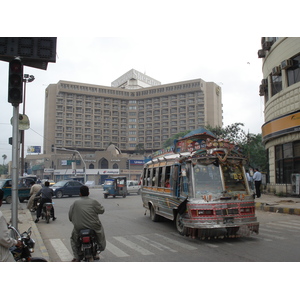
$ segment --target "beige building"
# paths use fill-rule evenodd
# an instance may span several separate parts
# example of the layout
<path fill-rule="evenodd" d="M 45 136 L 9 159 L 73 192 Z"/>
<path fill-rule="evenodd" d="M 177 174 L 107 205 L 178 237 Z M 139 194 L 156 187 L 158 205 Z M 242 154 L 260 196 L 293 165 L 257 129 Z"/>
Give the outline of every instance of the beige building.
<path fill-rule="evenodd" d="M 217 84 L 197 79 L 163 85 L 158 81 L 133 69 L 112 82 L 111 87 L 66 81 L 62 80 L 55 84 L 50 84 L 46 90 L 45 100 L 44 137 L 43 154 L 37 157 L 45 156 L 44 164 L 34 168 L 34 162 L 30 162 L 32 169 L 44 168 L 52 173 L 42 173 L 52 177 L 61 178 L 67 168 L 72 173 L 70 165 L 73 154 L 80 153 L 83 159 L 76 158 L 77 166 L 82 173 L 85 166 L 87 173 L 91 173 L 88 180 L 95 174 L 100 175 L 103 170 L 124 170 L 118 174 L 130 173 L 130 178 L 136 179 L 141 169 L 140 161 L 146 156 L 162 148 L 164 142 L 172 136 L 180 132 L 196 129 L 205 125 L 222 126 L 222 96 L 221 89 Z M 113 158 L 107 151 L 112 143 L 118 154 L 113 150 Z M 26 161 L 34 159 L 35 155 L 26 156 Z M 57 150 L 62 147 L 66 150 Z M 105 177 L 100 177 L 100 182 Z M 72 149 L 78 151 L 72 153 Z M 144 156 L 137 155 L 138 152 Z"/>
<path fill-rule="evenodd" d="M 268 154 L 269 164 L 269 190 L 279 193 L 299 193 L 299 181 L 296 187 L 296 181 L 300 172 L 300 37 L 294 37 L 290 38 L 286 37 L 263 37 L 261 43 L 263 48 L 258 51 L 258 55 L 262 60 L 263 79 L 260 88 L 260 95 L 264 96 L 265 108 L 264 112 L 265 116 L 265 122 L 262 128 L 263 141 Z"/>
<path fill-rule="evenodd" d="M 200 79 L 162 85 L 157 81 L 135 70 L 131 70 L 113 82 L 111 87 L 64 81 L 49 85 L 46 89 L 44 135 L 44 154 L 50 154 L 52 146 L 76 149 L 85 153 L 92 153 L 98 150 L 105 150 L 112 143 L 118 147 L 122 152 L 131 153 L 135 152 L 138 144 L 148 153 L 161 149 L 164 141 L 177 133 L 188 130 L 193 130 L 208 124 L 212 126 L 222 126 L 222 113 L 221 90 L 219 86 L 212 82 L 206 82 Z"/>

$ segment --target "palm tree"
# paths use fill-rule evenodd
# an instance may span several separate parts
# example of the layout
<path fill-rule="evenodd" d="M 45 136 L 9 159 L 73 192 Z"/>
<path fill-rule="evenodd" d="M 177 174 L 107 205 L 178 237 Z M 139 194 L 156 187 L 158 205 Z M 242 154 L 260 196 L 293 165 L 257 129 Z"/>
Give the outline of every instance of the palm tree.
<path fill-rule="evenodd" d="M 7 155 L 5 154 L 2 155 L 3 161 L 3 165 L 4 165 L 6 158 L 7 160 Z"/>

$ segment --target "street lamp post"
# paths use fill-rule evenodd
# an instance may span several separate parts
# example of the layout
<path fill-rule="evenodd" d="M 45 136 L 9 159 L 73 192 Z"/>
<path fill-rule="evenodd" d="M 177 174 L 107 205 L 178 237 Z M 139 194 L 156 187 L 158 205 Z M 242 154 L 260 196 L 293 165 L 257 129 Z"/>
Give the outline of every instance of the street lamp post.
<path fill-rule="evenodd" d="M 86 182 L 86 164 L 81 155 L 79 151 L 74 149 L 59 148 L 55 147 L 53 148 L 55 149 L 65 151 L 74 152 L 78 154 L 80 158 L 83 163 L 84 167 L 84 185 Z"/>
<path fill-rule="evenodd" d="M 23 81 L 24 85 L 23 100 L 23 115 L 25 115 L 25 109 L 26 91 L 26 84 L 31 82 L 34 81 L 35 77 L 33 75 L 25 74 L 24 73 Z M 24 152 L 25 144 L 24 146 L 25 136 L 25 130 L 22 130 L 21 133 L 21 141 L 22 145 L 21 152 L 21 174 L 23 177 L 24 171 Z"/>

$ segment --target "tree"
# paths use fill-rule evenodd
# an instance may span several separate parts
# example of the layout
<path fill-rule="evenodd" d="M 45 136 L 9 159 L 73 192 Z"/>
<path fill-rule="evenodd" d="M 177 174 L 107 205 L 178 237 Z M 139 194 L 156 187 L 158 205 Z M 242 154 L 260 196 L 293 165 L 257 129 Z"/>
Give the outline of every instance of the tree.
<path fill-rule="evenodd" d="M 190 132 L 190 130 L 186 130 L 188 131 L 181 132 L 174 135 L 168 139 L 163 143 L 163 148 L 166 148 L 174 145 L 174 140 L 181 138 L 186 135 L 186 134 Z"/>
<path fill-rule="evenodd" d="M 6 158 L 7 160 L 7 155 L 5 154 L 2 155 L 3 161 L 3 166 L 5 163 Z"/>
<path fill-rule="evenodd" d="M 239 145 L 244 153 L 247 157 L 249 166 L 248 167 L 254 168 L 258 167 L 261 171 L 266 172 L 268 171 L 268 162 L 266 154 L 262 141 L 262 135 L 258 134 L 246 133 L 243 129 L 244 123 L 234 123 L 223 128 L 219 126 L 215 127 L 207 126 L 204 127 L 209 130 L 213 133 L 219 138 L 227 139 Z"/>
<path fill-rule="evenodd" d="M 135 148 L 136 154 L 143 154 L 144 152 L 144 144 L 140 143 L 138 145 L 137 143 Z"/>

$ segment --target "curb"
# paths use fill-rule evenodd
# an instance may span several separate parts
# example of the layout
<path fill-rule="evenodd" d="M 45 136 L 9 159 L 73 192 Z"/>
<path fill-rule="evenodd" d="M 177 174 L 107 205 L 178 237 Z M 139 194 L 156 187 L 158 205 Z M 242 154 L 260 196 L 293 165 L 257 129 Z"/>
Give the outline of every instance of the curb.
<path fill-rule="evenodd" d="M 289 214 L 300 215 L 300 209 L 298 208 L 291 208 L 279 206 L 274 206 L 274 204 L 270 204 L 257 202 L 255 204 L 255 208 L 258 210 L 262 210 L 268 212 L 282 213 Z"/>
<path fill-rule="evenodd" d="M 25 209 L 26 218 L 29 220 L 29 224 L 31 227 L 34 233 L 35 238 L 34 239 L 36 243 L 35 245 L 35 249 L 38 246 L 43 258 L 47 260 L 48 262 L 50 261 L 50 257 L 46 247 L 45 246 L 43 240 L 37 227 L 35 223 L 29 210 L 27 209 Z"/>

